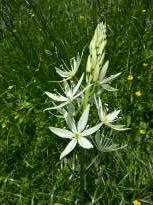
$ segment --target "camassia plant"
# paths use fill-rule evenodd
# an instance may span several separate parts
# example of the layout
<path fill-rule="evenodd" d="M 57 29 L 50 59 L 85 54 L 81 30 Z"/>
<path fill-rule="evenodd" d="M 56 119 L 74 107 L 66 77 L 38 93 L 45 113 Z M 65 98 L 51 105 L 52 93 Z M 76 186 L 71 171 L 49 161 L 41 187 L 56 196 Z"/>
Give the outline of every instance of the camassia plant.
<path fill-rule="evenodd" d="M 68 144 L 64 150 L 61 154 L 60 159 L 64 158 L 66 156 L 79 144 L 79 146 L 85 149 L 89 149 L 93 148 L 93 144 L 90 142 L 89 137 L 90 137 L 92 141 L 99 142 L 104 142 L 100 138 L 100 134 L 94 134 L 99 130 L 103 130 L 105 125 L 109 127 L 116 130 L 127 130 L 124 125 L 113 124 L 118 118 L 120 110 L 114 110 L 113 112 L 109 112 L 105 102 L 102 101 L 101 96 L 102 90 L 111 91 L 115 91 L 118 89 L 111 87 L 111 82 L 118 77 L 122 73 L 118 73 L 107 77 L 106 73 L 109 65 L 109 61 L 104 62 L 105 55 L 106 37 L 106 26 L 103 22 L 98 24 L 93 37 L 90 43 L 89 48 L 89 55 L 87 61 L 86 68 L 86 72 L 82 74 L 79 80 L 75 84 L 74 78 L 78 70 L 81 63 L 81 57 L 78 55 L 70 60 L 70 68 L 62 65 L 61 68 L 56 68 L 56 72 L 59 74 L 62 79 L 59 83 L 63 83 L 63 94 L 47 92 L 44 93 L 53 101 L 53 106 L 44 110 L 56 110 L 61 113 L 65 119 L 68 129 L 59 128 L 53 127 L 54 126 L 49 127 L 50 131 L 59 137 L 68 139 Z M 87 122 L 88 124 L 90 119 L 89 115 L 91 105 L 97 114 L 97 124 L 89 128 L 88 129 Z M 115 150 L 114 145 L 105 141 L 106 144 L 101 145 L 105 150 L 110 151 Z M 75 118 L 78 114 L 80 114 L 80 118 L 76 124 Z M 101 135 L 102 139 L 105 136 Z M 115 145 L 117 150 L 119 148 Z"/>
<path fill-rule="evenodd" d="M 75 82 L 77 72 L 81 63 L 81 57 L 78 55 L 70 60 L 70 67 L 64 66 L 63 65 L 59 68 L 56 68 L 56 71 L 62 79 L 57 83 L 63 84 L 61 87 L 63 91 L 63 94 L 48 92 L 44 92 L 52 101 L 53 106 L 46 109 L 50 111 L 55 112 L 55 110 L 60 113 L 66 122 L 67 128 L 58 128 L 53 126 L 49 127 L 50 131 L 59 137 L 66 138 L 68 143 L 65 149 L 61 152 L 60 159 L 62 159 L 66 157 L 73 151 L 76 146 L 78 146 L 80 151 L 79 156 L 81 156 L 80 167 L 80 179 L 84 181 L 84 177 L 81 176 L 84 175 L 83 169 L 84 163 L 82 153 L 82 149 L 91 149 L 95 146 L 100 152 L 107 152 L 116 150 L 125 147 L 123 146 L 119 147 L 117 144 L 113 144 L 112 140 L 104 135 L 104 131 L 105 127 L 119 131 L 127 130 L 124 125 L 116 124 L 120 110 L 109 111 L 108 105 L 103 101 L 102 96 L 102 92 L 108 92 L 117 91 L 117 89 L 111 86 L 112 81 L 118 77 L 121 73 L 114 74 L 107 77 L 107 70 L 109 65 L 109 61 L 105 61 L 106 32 L 106 26 L 103 22 L 99 24 L 95 30 L 94 35 L 90 43 L 89 48 L 89 55 L 88 57 L 85 71 L 77 81 Z M 91 121 L 92 126 L 88 126 L 88 123 Z M 80 182 L 81 186 L 85 183 L 80 181 Z"/>

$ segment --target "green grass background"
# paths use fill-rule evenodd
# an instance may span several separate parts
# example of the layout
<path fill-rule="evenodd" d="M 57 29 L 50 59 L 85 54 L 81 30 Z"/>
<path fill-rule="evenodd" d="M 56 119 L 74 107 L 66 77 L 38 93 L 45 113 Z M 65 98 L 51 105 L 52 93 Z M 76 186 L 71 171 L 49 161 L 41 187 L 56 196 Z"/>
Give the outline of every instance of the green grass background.
<path fill-rule="evenodd" d="M 107 24 L 107 38 L 106 57 L 110 62 L 108 73 L 113 74 L 122 71 L 122 76 L 113 84 L 120 89 L 117 93 L 106 93 L 103 99 L 113 107 L 121 107 L 123 116 L 123 123 L 132 128 L 127 132 L 113 132 L 113 138 L 116 143 L 129 145 L 123 150 L 110 153 L 98 153 L 94 151 L 86 153 L 87 163 L 91 162 L 95 155 L 99 157 L 87 174 L 87 192 L 85 198 L 85 204 L 108 205 L 128 205 L 133 204 L 133 200 L 140 199 L 143 204 L 153 204 L 153 105 L 152 101 L 153 91 L 152 83 L 153 71 L 153 2 L 149 0 L 56 0 L 0 0 L 0 7 L 0 122 L 1 126 L 0 139 L 0 204 L 5 205 L 21 204 L 34 205 L 55 205 L 59 204 L 69 205 L 78 204 L 77 199 L 79 195 L 79 182 L 77 172 L 79 165 L 72 153 L 65 162 L 60 162 L 59 156 L 66 143 L 49 132 L 48 126 L 62 126 L 64 122 L 49 113 L 42 112 L 50 104 L 43 91 L 52 91 L 60 88 L 49 81 L 59 78 L 55 72 L 55 66 L 59 66 L 64 61 L 68 64 L 70 59 L 85 48 L 81 66 L 78 75 L 84 71 L 88 54 L 88 46 L 97 24 L 104 20 Z M 135 77 L 131 82 L 127 80 L 129 73 Z M 142 96 L 136 96 L 135 92 L 141 90 Z M 143 66 L 144 62 L 148 66 Z"/>

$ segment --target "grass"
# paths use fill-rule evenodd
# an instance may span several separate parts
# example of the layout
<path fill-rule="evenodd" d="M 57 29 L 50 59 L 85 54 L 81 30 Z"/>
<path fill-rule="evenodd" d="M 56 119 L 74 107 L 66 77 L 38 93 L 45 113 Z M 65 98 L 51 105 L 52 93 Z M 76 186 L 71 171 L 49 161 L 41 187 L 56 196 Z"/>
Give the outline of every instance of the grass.
<path fill-rule="evenodd" d="M 63 125 L 63 121 L 43 111 L 50 103 L 43 94 L 46 90 L 60 89 L 57 85 L 48 82 L 59 77 L 55 74 L 55 66 L 59 66 L 63 61 L 69 64 L 69 59 L 85 48 L 80 73 L 85 69 L 86 61 L 88 54 L 88 46 L 97 23 L 103 21 L 107 21 L 107 34 L 108 38 L 106 54 L 106 58 L 110 60 L 109 73 L 114 74 L 122 71 L 122 76 L 113 84 L 120 88 L 118 92 L 110 95 L 106 94 L 102 97 L 115 107 L 120 107 L 123 111 L 123 123 L 132 128 L 129 132 L 121 133 L 113 132 L 113 139 L 116 143 L 128 145 L 125 149 L 110 153 L 100 153 L 96 150 L 91 151 L 89 156 L 86 152 L 86 166 L 91 165 L 91 169 L 87 170 L 87 191 L 85 195 L 85 204 L 106 205 L 129 205 L 136 199 L 140 199 L 143 204 L 153 204 L 153 123 L 152 117 L 153 112 L 152 99 L 153 92 L 151 84 L 153 73 L 152 65 L 153 61 L 152 16 L 153 6 L 151 1 L 125 0 L 116 1 L 96 0 L 91 1 L 83 0 L 70 1 L 66 0 L 59 1 L 25 0 L 1 0 L 0 5 L 0 96 L 1 101 L 0 118 L 1 127 L 0 150 L 0 204 L 6 205 L 13 204 L 37 204 L 41 205 L 62 204 L 66 205 L 79 204 L 79 182 L 78 177 L 79 164 L 76 160 L 74 152 L 67 160 L 59 161 L 59 154 L 66 144 L 47 130 L 50 125 Z M 131 82 L 127 80 L 129 73 L 135 77 Z M 142 96 L 136 96 L 135 91 L 142 91 Z M 97 156 L 94 162 L 93 156 Z"/>

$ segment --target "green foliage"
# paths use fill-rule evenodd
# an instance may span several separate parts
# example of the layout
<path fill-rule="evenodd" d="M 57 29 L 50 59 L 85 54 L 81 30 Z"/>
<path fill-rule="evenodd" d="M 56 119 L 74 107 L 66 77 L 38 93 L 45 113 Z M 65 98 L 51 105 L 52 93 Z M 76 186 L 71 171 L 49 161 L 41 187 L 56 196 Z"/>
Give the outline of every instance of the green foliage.
<path fill-rule="evenodd" d="M 62 141 L 48 130 L 49 125 L 65 126 L 63 120 L 43 111 L 50 104 L 44 95 L 44 91 L 58 89 L 57 85 L 48 81 L 59 80 L 54 68 L 60 66 L 64 62 L 69 65 L 69 59 L 85 48 L 80 69 L 80 73 L 84 72 L 88 53 L 88 46 L 96 26 L 100 21 L 107 21 L 107 35 L 106 60 L 110 61 L 108 75 L 122 72 L 119 80 L 113 83 L 113 87 L 119 88 L 119 91 L 111 94 L 103 93 L 103 98 L 112 107 L 120 107 L 124 115 L 123 123 L 132 129 L 125 132 L 112 131 L 112 141 L 120 145 L 127 144 L 126 148 L 113 152 L 100 152 L 96 150 L 92 150 L 89 157 L 85 151 L 87 187 L 85 196 L 85 204 L 129 205 L 136 199 L 140 199 L 143 204 L 153 204 L 153 138 L 153 122 L 152 118 L 153 110 L 152 100 L 153 94 L 152 82 L 153 70 L 153 55 L 152 18 L 153 6 L 151 1 L 125 0 L 116 1 L 96 0 L 78 0 L 74 1 L 64 0 L 59 1 L 47 0 L 1 0 L 0 5 L 0 98 L 1 102 L 0 117 L 1 132 L 0 143 L 0 204 L 29 204 L 33 205 L 60 204 L 78 204 L 79 188 L 79 163 L 73 154 L 63 161 L 59 161 L 60 154 L 67 143 Z M 134 77 L 131 81 L 127 79 L 130 74 Z"/>

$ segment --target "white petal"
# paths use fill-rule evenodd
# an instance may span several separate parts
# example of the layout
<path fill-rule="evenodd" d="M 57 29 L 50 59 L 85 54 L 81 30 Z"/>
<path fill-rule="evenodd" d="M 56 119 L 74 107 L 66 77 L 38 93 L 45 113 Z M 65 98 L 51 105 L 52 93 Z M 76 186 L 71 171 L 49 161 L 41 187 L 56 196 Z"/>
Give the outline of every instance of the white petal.
<path fill-rule="evenodd" d="M 102 100 L 101 102 L 100 98 L 99 96 L 98 101 L 99 108 L 102 108 L 103 111 Z"/>
<path fill-rule="evenodd" d="M 73 135 L 73 133 L 68 130 L 59 128 L 51 127 L 48 128 L 52 131 L 52 132 L 58 136 L 63 138 L 67 138 L 72 139 Z"/>
<path fill-rule="evenodd" d="M 65 102 L 60 104 L 60 105 L 48 108 L 47 107 L 44 111 L 56 109 L 58 109 L 65 106 L 65 105 L 69 104 L 69 101 Z"/>
<path fill-rule="evenodd" d="M 74 132 L 76 132 L 77 129 L 76 128 L 75 122 L 74 118 L 71 117 L 69 113 L 65 113 L 64 117 L 65 117 L 66 122 L 69 128 Z"/>
<path fill-rule="evenodd" d="M 87 105 L 87 106 L 83 113 L 78 122 L 78 124 L 77 128 L 79 132 L 83 131 L 85 128 L 88 120 L 89 112 L 90 105 Z"/>
<path fill-rule="evenodd" d="M 71 90 L 70 85 L 66 82 L 64 82 L 64 87 L 65 91 L 64 91 L 67 96 L 67 93 L 71 93 Z"/>
<path fill-rule="evenodd" d="M 67 101 L 67 98 L 61 95 L 62 96 L 55 95 L 57 94 L 53 94 L 49 92 L 45 92 L 46 95 L 52 99 L 56 101 L 62 102 L 63 101 Z"/>
<path fill-rule="evenodd" d="M 82 82 L 84 75 L 84 73 L 83 73 L 80 79 L 75 87 L 74 86 L 73 92 L 73 96 L 76 94 Z"/>
<path fill-rule="evenodd" d="M 70 59 L 70 63 L 72 70 L 75 70 L 74 67 L 75 69 L 76 63 L 75 57 L 74 57 Z"/>
<path fill-rule="evenodd" d="M 120 131 L 130 130 L 129 129 L 131 128 L 126 128 L 125 125 L 116 125 L 108 124 L 108 126 L 109 126 L 113 129 Z"/>
<path fill-rule="evenodd" d="M 100 73 L 99 80 L 102 81 L 105 77 L 108 67 L 109 63 L 109 61 L 106 61 L 104 65 L 103 65 Z"/>
<path fill-rule="evenodd" d="M 86 69 L 87 72 L 91 72 L 91 65 L 92 67 L 91 60 L 91 56 L 89 55 L 87 60 Z"/>
<path fill-rule="evenodd" d="M 80 146 L 86 149 L 94 148 L 93 147 L 93 146 L 90 142 L 90 141 L 83 137 L 81 137 L 78 139 L 78 144 L 79 142 Z"/>
<path fill-rule="evenodd" d="M 79 55 L 79 53 L 75 59 L 75 57 L 70 60 L 70 64 L 73 71 L 74 69 L 75 73 L 76 73 L 80 65 L 81 59 Z"/>
<path fill-rule="evenodd" d="M 57 73 L 62 77 L 65 78 L 69 77 L 68 76 L 67 72 L 62 70 L 58 68 L 55 68 Z"/>
<path fill-rule="evenodd" d="M 75 147 L 77 143 L 77 139 L 75 138 L 73 138 L 66 147 L 62 153 L 61 152 L 60 159 L 61 159 L 70 153 Z"/>
<path fill-rule="evenodd" d="M 99 97 L 99 101 L 98 104 L 99 102 L 99 107 L 98 112 L 99 110 L 99 115 L 100 119 L 105 117 L 106 114 L 105 109 L 104 109 L 101 101 Z"/>
<path fill-rule="evenodd" d="M 99 118 L 101 118 L 102 114 L 103 116 L 102 110 L 103 112 L 102 108 L 102 104 L 100 99 L 99 97 L 97 101 L 96 96 L 94 96 L 95 102 L 96 107 L 98 111 Z"/>
<path fill-rule="evenodd" d="M 86 87 L 76 95 L 75 95 L 73 99 L 74 99 L 81 95 L 82 94 L 84 94 L 82 93 L 86 91 L 84 90 L 86 90 L 91 86 L 93 85 L 91 84 Z"/>
<path fill-rule="evenodd" d="M 113 122 L 117 117 L 120 112 L 120 110 L 116 110 L 111 113 L 107 115 L 108 122 Z"/>
<path fill-rule="evenodd" d="M 96 95 L 94 95 L 94 97 L 95 103 L 97 110 L 99 106 L 98 105 L 97 98 L 96 100 Z"/>
<path fill-rule="evenodd" d="M 94 133 L 98 130 L 99 130 L 102 125 L 102 123 L 97 124 L 99 125 L 95 125 L 95 126 L 84 131 L 83 131 L 81 135 L 84 136 L 88 136 Z"/>
<path fill-rule="evenodd" d="M 64 108 L 60 108 L 59 107 L 58 112 L 63 115 L 64 118 L 64 114 L 65 116 L 67 112 Z M 54 105 L 56 106 L 55 102 Z"/>
<path fill-rule="evenodd" d="M 102 84 L 108 83 L 112 81 L 120 75 L 122 73 L 118 73 L 114 75 L 109 76 L 111 77 L 105 78 L 102 82 Z"/>
<path fill-rule="evenodd" d="M 102 84 L 102 86 L 105 90 L 114 92 L 115 91 L 119 90 L 115 88 L 114 88 L 108 84 Z"/>

